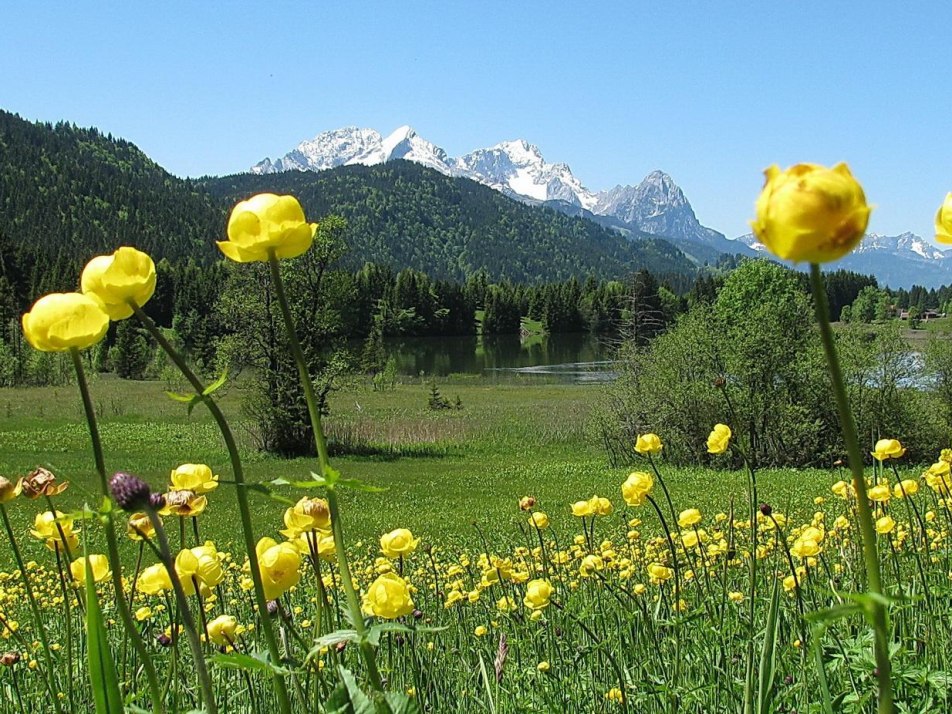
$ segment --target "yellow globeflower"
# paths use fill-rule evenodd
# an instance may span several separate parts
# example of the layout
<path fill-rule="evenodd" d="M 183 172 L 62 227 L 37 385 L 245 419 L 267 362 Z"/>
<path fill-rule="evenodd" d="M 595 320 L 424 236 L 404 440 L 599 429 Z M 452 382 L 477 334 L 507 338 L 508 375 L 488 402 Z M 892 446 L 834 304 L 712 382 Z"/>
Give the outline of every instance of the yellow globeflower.
<path fill-rule="evenodd" d="M 22 315 L 22 326 L 25 337 L 34 348 L 47 352 L 66 351 L 72 348 L 84 349 L 97 343 L 102 339 L 109 327 L 109 317 L 97 301 L 90 297 L 79 293 L 51 293 L 36 301 L 30 311 Z"/>
<path fill-rule="evenodd" d="M 936 215 L 935 222 L 936 240 L 941 243 L 952 243 L 952 192 L 947 194 L 943 203 L 940 207 Z"/>
<path fill-rule="evenodd" d="M 653 455 L 658 454 L 662 451 L 663 445 L 659 437 L 652 433 L 637 436 L 635 447 L 635 451 L 641 454 L 646 455 L 650 454 Z"/>
<path fill-rule="evenodd" d="M 832 492 L 838 497 L 846 501 L 850 496 L 852 492 L 852 486 L 842 479 L 831 486 Z"/>
<path fill-rule="evenodd" d="M 545 608 L 550 604 L 550 600 L 554 590 L 551 584 L 546 579 L 536 579 L 527 583 L 524 601 L 525 606 L 531 610 L 541 610 Z"/>
<path fill-rule="evenodd" d="M 866 231 L 871 207 L 867 205 L 863 189 L 853 176 L 846 164 L 840 163 L 831 169 L 815 164 L 796 164 L 784 171 L 774 164 L 765 171 L 765 185 L 756 202 L 756 218 L 750 223 L 758 239 L 775 255 L 783 259 L 798 262 L 825 263 L 841 258 L 855 247 Z"/>
<path fill-rule="evenodd" d="M 654 584 L 659 584 L 670 579 L 674 574 L 673 569 L 658 563 L 652 563 L 647 566 L 647 570 L 650 580 Z"/>
<path fill-rule="evenodd" d="M 73 519 L 57 510 L 43 512 L 36 515 L 31 533 L 36 538 L 45 541 L 48 548 L 55 551 L 74 550 L 78 545 L 78 536 L 79 530 L 73 530 Z"/>
<path fill-rule="evenodd" d="M 219 484 L 218 475 L 214 474 L 209 466 L 202 464 L 192 464 L 188 463 L 180 465 L 170 472 L 171 491 L 190 491 L 199 495 L 207 493 L 217 488 Z"/>
<path fill-rule="evenodd" d="M 888 515 L 886 515 L 876 520 L 875 527 L 876 532 L 882 535 L 888 534 L 894 530 L 896 524 L 893 518 Z"/>
<path fill-rule="evenodd" d="M 621 487 L 622 494 L 625 501 L 628 505 L 634 507 L 641 506 L 653 488 L 653 479 L 650 473 L 644 472 L 632 472 L 627 478 Z"/>
<path fill-rule="evenodd" d="M 579 517 L 586 517 L 594 514 L 593 505 L 589 500 L 576 501 L 571 507 L 572 515 Z"/>
<path fill-rule="evenodd" d="M 90 568 L 93 576 L 94 582 L 100 582 L 106 578 L 110 572 L 109 562 L 106 556 L 101 554 L 90 554 L 88 557 Z M 84 584 L 86 577 L 86 557 L 79 557 L 70 564 L 70 571 L 73 578 L 78 584 Z"/>
<path fill-rule="evenodd" d="M 702 518 L 700 511 L 694 507 L 681 512 L 678 517 L 678 525 L 682 528 L 687 528 L 700 522 Z"/>
<path fill-rule="evenodd" d="M 214 643 L 220 646 L 233 645 L 237 634 L 238 623 L 235 617 L 228 615 L 220 615 L 208 623 L 207 628 L 208 637 Z"/>
<path fill-rule="evenodd" d="M 257 544 L 256 549 L 266 598 L 272 601 L 297 584 L 300 578 L 299 568 L 301 563 L 301 553 L 292 543 L 284 542 L 279 544 L 270 538 L 262 538 Z"/>
<path fill-rule="evenodd" d="M 800 537 L 794 543 L 790 550 L 793 555 L 801 559 L 810 557 L 814 557 L 820 553 L 821 549 L 819 544 L 815 539 Z"/>
<path fill-rule="evenodd" d="M 81 278 L 81 288 L 83 293 L 95 297 L 112 320 L 120 320 L 130 317 L 134 312 L 132 304 L 142 307 L 153 295 L 156 285 L 156 272 L 154 262 L 148 254 L 131 247 L 121 247 L 112 254 L 94 257 L 84 268 Z"/>
<path fill-rule="evenodd" d="M 542 530 L 549 526 L 549 517 L 544 512 L 539 511 L 531 513 L 529 520 L 529 524 L 537 529 Z"/>
<path fill-rule="evenodd" d="M 876 442 L 873 453 L 874 458 L 881 462 L 891 458 L 900 458 L 906 451 L 898 440 L 894 439 L 881 439 Z"/>
<path fill-rule="evenodd" d="M 582 577 L 590 577 L 594 572 L 602 570 L 604 567 L 604 561 L 600 556 L 594 555 L 586 555 L 582 560 L 579 568 L 579 572 Z"/>
<path fill-rule="evenodd" d="M 175 560 L 175 570 L 186 595 L 195 594 L 196 585 L 204 594 L 217 585 L 225 578 L 221 563 L 221 559 L 214 545 L 210 542 L 206 542 L 203 546 L 181 550 Z"/>
<path fill-rule="evenodd" d="M 478 625 L 474 630 L 474 635 L 477 637 L 483 637 L 488 633 L 488 629 L 483 625 Z"/>
<path fill-rule="evenodd" d="M 293 507 L 286 509 L 284 516 L 285 529 L 280 532 L 290 539 L 296 538 L 303 533 L 309 533 L 315 531 L 329 531 L 331 526 L 329 506 L 326 500 L 317 498 L 302 497 Z"/>
<path fill-rule="evenodd" d="M 130 515 L 127 528 L 127 534 L 130 539 L 137 541 L 142 540 L 144 537 L 151 540 L 155 535 L 155 530 L 152 522 L 148 515 L 142 512 L 138 512 Z"/>
<path fill-rule="evenodd" d="M 916 494 L 919 489 L 918 481 L 911 479 L 903 479 L 894 486 L 893 491 L 894 496 L 899 499 Z"/>
<path fill-rule="evenodd" d="M 393 619 L 405 616 L 413 613 L 414 607 L 408 583 L 402 578 L 394 573 L 385 573 L 377 578 L 368 588 L 363 597 L 363 609 L 366 614 L 387 619 Z"/>
<path fill-rule="evenodd" d="M 216 243 L 225 256 L 237 262 L 255 262 L 268 260 L 268 252 L 273 250 L 278 259 L 297 257 L 307 251 L 312 243 L 318 225 L 307 223 L 301 205 L 295 197 L 263 193 L 238 203 L 232 211 L 227 228 L 228 240 Z"/>
<path fill-rule="evenodd" d="M 389 533 L 382 536 L 380 540 L 381 549 L 386 557 L 394 559 L 408 556 L 415 551 L 419 543 L 419 539 L 414 537 L 410 530 L 403 528 L 393 530 Z"/>
<path fill-rule="evenodd" d="M 870 488 L 868 492 L 868 496 L 870 500 L 878 502 L 885 502 L 889 500 L 891 494 L 890 487 L 888 482 L 883 482 Z"/>
<path fill-rule="evenodd" d="M 5 477 L 0 476 L 0 503 L 7 503 L 19 496 L 22 491 L 23 480 L 19 479 L 15 484 Z"/>
<path fill-rule="evenodd" d="M 207 505 L 207 500 L 206 496 L 197 494 L 189 490 L 173 491 L 165 494 L 165 504 L 160 512 L 163 515 L 175 515 L 181 517 L 194 517 L 200 515 L 205 509 Z"/>
<path fill-rule="evenodd" d="M 595 495 L 589 500 L 590 509 L 595 516 L 606 516 L 611 515 L 613 511 L 613 507 L 609 499 Z"/>
<path fill-rule="evenodd" d="M 153 615 L 153 610 L 148 606 L 143 606 L 138 608 L 134 614 L 136 621 L 141 622 L 151 619 Z"/>
<path fill-rule="evenodd" d="M 727 451 L 732 433 L 730 428 L 724 424 L 716 424 L 710 434 L 707 441 L 708 453 L 715 454 L 721 454 Z"/>
<path fill-rule="evenodd" d="M 157 563 L 143 569 L 136 582 L 137 589 L 142 592 L 149 595 L 156 595 L 172 589 L 172 583 L 167 570 L 163 564 Z"/>

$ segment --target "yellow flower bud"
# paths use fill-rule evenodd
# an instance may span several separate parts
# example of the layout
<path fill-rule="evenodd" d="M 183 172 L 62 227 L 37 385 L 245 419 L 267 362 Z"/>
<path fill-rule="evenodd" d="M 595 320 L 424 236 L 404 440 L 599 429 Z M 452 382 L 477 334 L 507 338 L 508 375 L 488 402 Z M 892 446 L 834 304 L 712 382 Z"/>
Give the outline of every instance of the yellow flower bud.
<path fill-rule="evenodd" d="M 109 317 L 97 301 L 90 297 L 77 293 L 52 293 L 40 298 L 29 311 L 22 316 L 22 325 L 24 334 L 29 343 L 38 350 L 47 352 L 66 351 L 72 348 L 84 349 L 97 343 L 102 339 L 109 327 Z"/>
<path fill-rule="evenodd" d="M 678 517 L 678 525 L 682 528 L 687 528 L 700 522 L 702 518 L 700 511 L 694 507 L 681 512 Z"/>
<path fill-rule="evenodd" d="M 385 556 L 395 559 L 408 556 L 415 551 L 419 543 L 419 539 L 414 537 L 410 530 L 403 528 L 393 530 L 389 533 L 382 536 L 380 540 L 381 549 Z"/>
<path fill-rule="evenodd" d="M 881 462 L 891 458 L 899 458 L 905 454 L 905 449 L 897 439 L 879 439 L 876 443 L 872 454 L 874 458 Z"/>
<path fill-rule="evenodd" d="M 756 203 L 756 218 L 751 224 L 759 240 L 775 255 L 783 259 L 798 262 L 825 263 L 841 258 L 855 247 L 866 231 L 871 207 L 867 205 L 863 189 L 853 176 L 846 164 L 840 163 L 831 169 L 815 164 L 797 164 L 784 171 L 774 164 L 765 171 L 765 185 Z"/>
<path fill-rule="evenodd" d="M 149 255 L 131 247 L 121 247 L 112 254 L 94 257 L 84 268 L 81 278 L 81 288 L 83 293 L 95 298 L 103 307 L 111 320 L 120 320 L 130 317 L 134 313 L 132 305 L 143 306 L 153 295 L 156 285 L 156 272 L 154 263 Z"/>
<path fill-rule="evenodd" d="M 216 243 L 226 257 L 237 262 L 250 262 L 267 261 L 269 251 L 273 251 L 277 259 L 292 258 L 307 252 L 312 243 L 318 224 L 307 224 L 302 207 L 295 197 L 263 193 L 237 204 L 231 214 L 227 228 L 228 240 Z"/>
<path fill-rule="evenodd" d="M 542 530 L 549 526 L 549 517 L 543 512 L 540 511 L 532 513 L 529 519 L 529 524 L 537 529 Z"/>
<path fill-rule="evenodd" d="M 230 645 L 234 643 L 237 632 L 238 623 L 235 617 L 228 615 L 220 615 L 208 623 L 207 630 L 209 639 L 214 643 L 220 646 Z"/>
<path fill-rule="evenodd" d="M 552 586 L 547 580 L 541 579 L 537 579 L 529 582 L 526 587 L 526 593 L 524 599 L 525 606 L 531 610 L 541 610 L 545 608 L 549 605 L 551 597 L 554 591 Z"/>
<path fill-rule="evenodd" d="M 621 487 L 622 494 L 625 501 L 628 505 L 634 507 L 641 506 L 653 488 L 653 479 L 650 473 L 644 472 L 632 472 L 627 478 Z"/>
<path fill-rule="evenodd" d="M 94 582 L 100 582 L 106 578 L 110 572 L 109 562 L 105 555 L 99 554 L 90 554 L 88 560 Z M 77 583 L 81 584 L 85 583 L 87 557 L 79 557 L 70 564 L 70 571 L 73 578 Z"/>
<path fill-rule="evenodd" d="M 287 542 L 278 544 L 272 538 L 262 538 L 258 543 L 256 548 L 266 599 L 272 600 L 277 598 L 296 584 L 300 578 L 299 568 L 301 563 L 301 555 L 299 549 L 292 544 Z"/>
<path fill-rule="evenodd" d="M 171 490 L 180 491 L 190 491 L 199 495 L 207 493 L 217 488 L 219 484 L 217 475 L 212 473 L 211 468 L 204 464 L 191 464 L 187 463 L 179 466 L 172 470 L 170 478 L 171 484 Z"/>

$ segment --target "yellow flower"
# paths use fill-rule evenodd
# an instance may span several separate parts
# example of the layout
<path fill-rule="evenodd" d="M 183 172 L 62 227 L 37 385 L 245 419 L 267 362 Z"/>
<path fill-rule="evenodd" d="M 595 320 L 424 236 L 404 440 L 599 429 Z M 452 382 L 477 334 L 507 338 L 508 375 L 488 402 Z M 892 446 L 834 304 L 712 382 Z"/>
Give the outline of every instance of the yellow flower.
<path fill-rule="evenodd" d="M 890 496 L 890 487 L 887 481 L 871 487 L 868 492 L 868 496 L 870 500 L 878 502 L 885 502 L 889 500 Z"/>
<path fill-rule="evenodd" d="M 496 606 L 497 610 L 503 613 L 507 613 L 516 610 L 518 606 L 512 598 L 508 596 L 503 596 L 497 601 Z"/>
<path fill-rule="evenodd" d="M 163 564 L 157 563 L 143 569 L 137 580 L 137 589 L 142 592 L 149 595 L 156 595 L 168 590 L 172 590 L 172 583 L 167 570 Z"/>
<path fill-rule="evenodd" d="M 572 515 L 579 517 L 585 517 L 593 515 L 593 505 L 589 500 L 576 501 L 571 507 Z"/>
<path fill-rule="evenodd" d="M 600 556 L 592 555 L 588 555 L 583 558 L 579 568 L 579 573 L 584 577 L 590 577 L 594 572 L 602 570 L 604 567 L 604 561 Z"/>
<path fill-rule="evenodd" d="M 790 550 L 793 555 L 801 559 L 810 557 L 814 557 L 820 553 L 821 549 L 817 540 L 810 538 L 805 538 L 801 536 L 794 543 Z"/>
<path fill-rule="evenodd" d="M 537 670 L 544 673 L 550 671 L 551 667 L 549 661 L 540 661 L 537 665 Z"/>
<path fill-rule="evenodd" d="M 845 481 L 841 480 L 831 486 L 832 493 L 838 497 L 844 500 L 848 499 L 852 492 L 852 486 Z"/>
<path fill-rule="evenodd" d="M 700 522 L 702 518 L 700 511 L 694 507 L 681 512 L 678 517 L 678 525 L 682 528 L 687 528 Z"/>
<path fill-rule="evenodd" d="M 611 702 L 616 703 L 622 703 L 624 700 L 624 696 L 622 691 L 617 687 L 610 689 L 605 695 L 605 698 Z"/>
<path fill-rule="evenodd" d="M 80 531 L 73 528 L 73 520 L 59 510 L 42 512 L 36 515 L 31 533 L 36 538 L 45 541 L 48 548 L 55 551 L 73 550 L 78 547 L 78 535 Z"/>
<path fill-rule="evenodd" d="M 286 509 L 284 516 L 284 523 L 286 528 L 280 532 L 290 539 L 296 538 L 303 533 L 309 533 L 315 531 L 329 531 L 331 526 L 329 506 L 325 499 L 302 497 L 293 507 Z"/>
<path fill-rule="evenodd" d="M 464 599 L 464 596 L 462 592 L 458 590 L 452 590 L 447 596 L 444 604 L 444 608 L 447 609 L 451 608 L 451 607 Z"/>
<path fill-rule="evenodd" d="M 388 619 L 395 619 L 413 613 L 414 607 L 408 583 L 395 573 L 385 573 L 377 578 L 368 588 L 363 597 L 363 609 L 366 614 Z"/>
<path fill-rule="evenodd" d="M 903 479 L 893 487 L 893 493 L 895 498 L 899 499 L 916 494 L 919 488 L 918 481 L 911 479 Z"/>
<path fill-rule="evenodd" d="M 744 599 L 744 594 L 740 592 L 736 591 L 728 592 L 728 598 L 731 602 L 738 603 L 742 602 Z"/>
<path fill-rule="evenodd" d="M 941 450 L 940 455 L 940 460 L 952 464 L 952 449 L 946 448 Z"/>
<path fill-rule="evenodd" d="M 268 251 L 274 251 L 275 256 L 280 259 L 297 257 L 307 251 L 312 243 L 318 224 L 307 224 L 302 207 L 295 197 L 263 193 L 237 204 L 232 211 L 227 228 L 228 240 L 216 243 L 225 256 L 237 262 L 249 262 L 268 261 Z"/>
<path fill-rule="evenodd" d="M 150 606 L 143 606 L 138 608 L 134 614 L 136 621 L 141 622 L 149 619 L 153 616 L 153 612 Z"/>
<path fill-rule="evenodd" d="M 7 503 L 19 496 L 22 491 L 23 480 L 19 479 L 15 484 L 5 477 L 0 476 L 0 503 Z"/>
<path fill-rule="evenodd" d="M 175 515 L 181 517 L 195 517 L 202 513 L 205 509 L 207 505 L 207 498 L 203 495 L 199 495 L 190 490 L 173 491 L 165 494 L 165 504 L 159 512 L 163 515 Z"/>
<path fill-rule="evenodd" d="M 647 570 L 650 580 L 654 584 L 659 584 L 670 579 L 674 574 L 674 570 L 658 563 L 652 563 L 647 566 Z"/>
<path fill-rule="evenodd" d="M 147 514 L 140 512 L 130 515 L 127 528 L 127 534 L 129 538 L 135 541 L 142 540 L 143 536 L 151 540 L 155 535 L 155 530 L 151 520 Z"/>
<path fill-rule="evenodd" d="M 546 580 L 542 579 L 537 579 L 529 582 L 526 586 L 526 593 L 524 599 L 525 606 L 531 610 L 541 610 L 545 608 L 550 604 L 550 600 L 554 590 L 550 583 Z"/>
<path fill-rule="evenodd" d="M 727 451 L 732 434 L 731 430 L 727 425 L 721 424 L 716 424 L 710 434 L 707 441 L 708 453 L 715 454 L 721 454 Z"/>
<path fill-rule="evenodd" d="M 266 598 L 273 601 L 297 583 L 300 578 L 299 568 L 301 563 L 301 553 L 293 544 L 286 542 L 278 544 L 273 539 L 265 537 L 259 540 L 256 550 Z"/>
<path fill-rule="evenodd" d="M 871 208 L 867 205 L 863 189 L 843 162 L 830 169 L 816 164 L 797 164 L 784 171 L 774 164 L 765 171 L 765 185 L 756 202 L 756 218 L 751 223 L 754 232 L 771 253 L 783 259 L 799 262 L 823 263 L 839 259 L 852 250 L 865 233 Z"/>
<path fill-rule="evenodd" d="M 102 339 L 109 327 L 109 317 L 95 300 L 79 293 L 52 293 L 40 298 L 29 311 L 22 316 L 22 326 L 25 337 L 35 349 L 47 352 L 66 351 L 72 348 L 84 349 L 97 343 Z"/>
<path fill-rule="evenodd" d="M 147 254 L 131 247 L 121 247 L 112 254 L 94 257 L 84 268 L 81 278 L 81 288 L 83 293 L 95 298 L 103 307 L 111 320 L 120 320 L 130 317 L 134 312 L 132 304 L 142 307 L 153 295 L 156 285 L 156 274 L 154 262 Z"/>
<path fill-rule="evenodd" d="M 238 623 L 235 617 L 228 615 L 220 615 L 208 623 L 207 628 L 208 637 L 214 643 L 220 646 L 233 645 L 237 634 Z"/>
<path fill-rule="evenodd" d="M 595 495 L 589 500 L 589 504 L 592 514 L 599 516 L 609 516 L 613 511 L 613 507 L 609 499 Z"/>
<path fill-rule="evenodd" d="M 653 488 L 653 479 L 650 473 L 644 472 L 631 472 L 621 487 L 623 498 L 628 505 L 634 507 L 641 506 Z"/>
<path fill-rule="evenodd" d="M 488 629 L 482 625 L 480 625 L 475 628 L 474 633 L 475 637 L 483 637 L 488 633 Z"/>
<path fill-rule="evenodd" d="M 394 530 L 389 533 L 382 536 L 380 540 L 381 549 L 385 556 L 393 559 L 408 556 L 416 550 L 419 542 L 418 538 L 415 539 L 411 531 L 404 528 L 400 528 Z"/>
<path fill-rule="evenodd" d="M 175 560 L 175 570 L 186 595 L 194 594 L 196 586 L 204 593 L 217 585 L 224 579 L 224 575 L 219 554 L 212 543 L 207 542 L 202 546 L 181 550 Z"/>
<path fill-rule="evenodd" d="M 881 439 L 876 442 L 872 456 L 881 462 L 890 458 L 900 458 L 906 451 L 898 440 L 894 439 Z"/>
<path fill-rule="evenodd" d="M 637 453 L 645 455 L 651 454 L 652 455 L 658 454 L 662 451 L 663 445 L 659 437 L 653 433 L 648 433 L 637 437 L 636 443 L 634 448 Z"/>
<path fill-rule="evenodd" d="M 875 527 L 876 532 L 882 535 L 888 534 L 893 531 L 896 525 L 894 520 L 891 516 L 887 515 L 876 520 Z"/>
<path fill-rule="evenodd" d="M 217 488 L 219 484 L 218 475 L 212 473 L 211 468 L 204 464 L 190 464 L 186 463 L 179 466 L 172 470 L 170 478 L 171 485 L 169 490 L 178 491 L 190 491 L 198 495 L 207 493 Z"/>
<path fill-rule="evenodd" d="M 543 512 L 534 512 L 530 515 L 529 524 L 537 529 L 542 530 L 549 526 L 549 517 Z"/>
<path fill-rule="evenodd" d="M 88 559 L 94 582 L 100 582 L 106 578 L 110 572 L 109 562 L 105 555 L 99 554 L 90 554 Z M 81 584 L 85 583 L 86 573 L 86 557 L 79 557 L 70 564 L 70 571 L 73 578 L 77 583 Z"/>
<path fill-rule="evenodd" d="M 944 460 L 940 460 L 932 465 L 924 474 L 924 478 L 928 486 L 934 491 L 944 496 L 950 495 L 950 473 L 952 473 L 952 468 L 948 462 Z"/>
<path fill-rule="evenodd" d="M 938 210 L 935 221 L 936 240 L 941 243 L 952 243 L 952 192 L 947 194 L 943 203 Z"/>

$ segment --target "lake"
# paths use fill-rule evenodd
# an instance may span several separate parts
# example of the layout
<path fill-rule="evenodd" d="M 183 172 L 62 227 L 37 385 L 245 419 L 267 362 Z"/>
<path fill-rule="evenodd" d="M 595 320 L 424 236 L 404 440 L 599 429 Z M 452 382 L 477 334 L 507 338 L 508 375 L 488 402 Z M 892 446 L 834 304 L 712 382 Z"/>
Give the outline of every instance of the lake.
<path fill-rule="evenodd" d="M 496 336 L 387 338 L 384 342 L 385 351 L 396 358 L 398 372 L 402 375 L 443 377 L 453 374 L 480 375 L 505 380 L 520 376 L 544 378 L 559 381 L 584 383 L 609 381 L 615 377 L 612 360 L 613 349 L 609 342 L 589 334 L 560 334 L 547 336 L 533 335 L 523 339 L 516 335 L 502 335 Z"/>

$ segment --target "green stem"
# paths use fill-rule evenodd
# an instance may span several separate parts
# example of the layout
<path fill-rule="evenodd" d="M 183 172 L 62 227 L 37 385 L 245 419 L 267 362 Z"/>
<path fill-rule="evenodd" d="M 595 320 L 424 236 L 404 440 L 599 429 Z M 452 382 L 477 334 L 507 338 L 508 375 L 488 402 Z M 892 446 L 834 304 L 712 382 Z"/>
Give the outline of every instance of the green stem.
<path fill-rule="evenodd" d="M 259 620 L 270 657 L 275 664 L 280 663 L 281 659 L 272 623 L 268 611 L 257 555 L 251 514 L 243 472 L 243 468 L 235 439 L 224 415 L 216 402 L 211 398 L 204 395 L 206 386 L 190 367 L 186 361 L 139 306 L 131 303 L 136 316 L 189 382 L 196 394 L 200 396 L 217 423 L 229 454 L 234 478 L 245 547 L 249 562 Z M 276 673 L 273 679 L 280 711 L 284 714 L 292 714 L 284 675 Z"/>
<path fill-rule="evenodd" d="M 64 714 L 52 685 L 53 680 L 54 666 L 53 658 L 43 618 L 27 573 L 25 565 L 4 505 L 0 502 L 0 513 L 21 577 L 33 616 L 34 621 L 45 655 L 47 675 L 42 678 L 55 708 L 57 714 Z"/>
<path fill-rule="evenodd" d="M 188 601 L 177 573 L 163 525 L 155 510 L 150 506 L 145 509 L 153 525 L 158 543 L 158 551 L 161 561 L 166 569 L 181 613 L 184 627 L 192 654 L 204 700 L 204 706 L 209 714 L 217 714 L 217 708 L 214 689 L 209 676 L 200 640 L 194 619 L 191 613 Z M 196 577 L 192 582 L 197 594 L 199 585 Z M 199 598 L 199 608 L 201 611 L 201 602 Z"/>
<path fill-rule="evenodd" d="M 336 490 L 329 486 L 327 492 L 333 535 L 341 579 L 352 621 L 360 643 L 359 647 L 372 686 L 380 695 L 379 699 L 386 711 L 390 709 L 383 695 L 383 683 L 376 662 L 374 648 L 366 637 L 366 629 L 359 601 L 345 552 L 341 516 Z M 301 384 L 304 391 L 315 441 L 321 475 L 326 475 L 329 464 L 327 448 L 316 397 L 304 354 L 296 332 L 293 318 L 285 292 L 278 262 L 273 249 L 269 249 L 269 264 L 272 281 L 287 333 L 292 356 L 296 363 Z"/>
<path fill-rule="evenodd" d="M 814 262 L 811 266 L 811 281 L 817 321 L 819 325 L 822 342 L 830 370 L 831 379 L 857 498 L 857 506 L 866 572 L 870 592 L 879 597 L 883 592 L 875 529 L 870 508 L 863 468 L 863 459 L 833 337 L 826 294 L 819 265 Z M 894 710 L 890 663 L 888 649 L 887 616 L 886 609 L 881 599 L 873 599 L 869 606 L 875 633 L 874 650 L 879 688 L 878 714 L 893 714 Z"/>
<path fill-rule="evenodd" d="M 124 627 L 142 663 L 152 698 L 152 709 L 155 714 L 159 714 L 164 711 L 162 692 L 152 659 L 142 639 L 126 600 L 122 580 L 121 564 L 115 527 L 113 511 L 111 507 L 105 515 L 105 527 L 108 557 L 110 564 L 113 588 L 115 592 L 116 604 Z M 94 458 L 104 501 L 109 499 L 109 495 L 103 451 L 96 417 L 80 354 L 77 348 L 71 348 L 69 352 L 72 359 L 89 429 Z"/>

